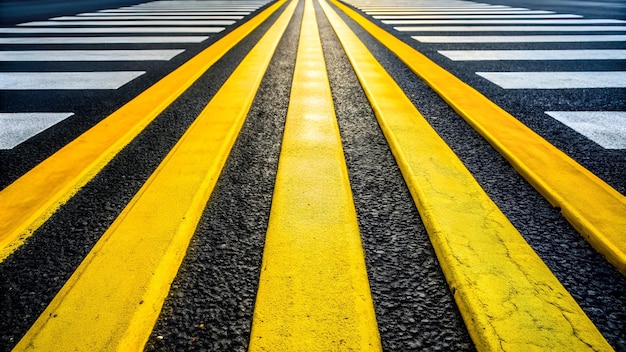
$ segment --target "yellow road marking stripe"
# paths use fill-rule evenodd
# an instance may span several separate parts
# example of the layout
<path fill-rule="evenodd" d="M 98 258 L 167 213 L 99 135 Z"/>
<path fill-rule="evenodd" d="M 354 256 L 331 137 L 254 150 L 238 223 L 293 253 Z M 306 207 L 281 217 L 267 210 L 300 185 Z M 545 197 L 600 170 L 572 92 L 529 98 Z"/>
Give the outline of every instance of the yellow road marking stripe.
<path fill-rule="evenodd" d="M 534 132 L 480 93 L 454 76 L 408 45 L 377 26 L 353 10 L 335 0 L 332 2 L 402 60 L 413 72 L 425 81 L 499 152 L 554 206 L 560 207 L 563 215 L 592 246 L 623 274 L 626 274 L 626 198 L 599 178 Z"/>
<path fill-rule="evenodd" d="M 381 351 L 381 346 L 366 271 L 363 251 L 346 167 L 312 1 L 306 0 L 291 94 L 263 258 L 260 281 L 254 314 L 249 351 Z"/>
<path fill-rule="evenodd" d="M 16 347 L 15 351 L 29 350 L 62 351 L 141 351 L 154 325 L 173 279 L 182 261 L 188 244 L 232 146 L 244 121 L 269 62 L 291 18 L 296 6 L 295 0 L 287 8 L 277 21 L 250 52 L 110 228 L 103 236 L 65 285 Z"/>
<path fill-rule="evenodd" d="M 0 262 L 12 253 L 63 204 L 98 173 L 119 151 L 131 141 L 157 116 L 190 86 L 219 59 L 284 4 L 287 0 L 280 0 L 212 45 L 165 77 L 89 130 L 48 158 L 0 192 Z"/>
<path fill-rule="evenodd" d="M 566 290 L 482 189 L 454 153 L 437 134 L 365 46 L 324 0 L 319 0 L 346 52 L 366 93 L 420 212 L 448 282 L 476 347 L 482 351 L 504 350 L 509 351 L 533 350 L 612 351 L 611 347 Z"/>

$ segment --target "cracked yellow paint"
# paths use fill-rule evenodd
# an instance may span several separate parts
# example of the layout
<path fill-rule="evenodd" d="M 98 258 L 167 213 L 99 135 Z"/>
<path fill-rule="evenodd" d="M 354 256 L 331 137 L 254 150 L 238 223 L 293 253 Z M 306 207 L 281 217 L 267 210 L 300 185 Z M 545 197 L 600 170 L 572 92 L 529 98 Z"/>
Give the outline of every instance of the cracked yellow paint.
<path fill-rule="evenodd" d="M 474 343 L 479 351 L 612 351 L 611 347 L 566 290 L 474 179 L 454 153 L 429 125 L 394 81 L 358 38 L 324 0 L 319 0 L 347 55 L 365 91 L 409 188 L 426 227 L 445 275 Z"/>
<path fill-rule="evenodd" d="M 454 76 L 408 45 L 341 3 L 332 0 L 337 6 L 401 59 L 409 68 L 429 85 L 497 150 L 554 206 L 559 207 L 564 216 L 590 244 L 624 275 L 626 274 L 626 198 L 595 175 L 565 154 L 480 93 Z"/>
<path fill-rule="evenodd" d="M 263 258 L 250 342 L 250 351 L 381 351 L 381 346 L 366 271 L 363 251 L 338 128 L 312 1 L 306 0 L 293 82 Z"/>
<path fill-rule="evenodd" d="M 0 262 L 11 254 L 60 207 L 88 182 L 120 151 L 129 143 L 155 118 L 218 60 L 233 47 L 268 18 L 273 13 L 287 1 L 281 0 L 271 6 L 225 36 L 146 90 L 89 130 L 45 160 L 0 192 Z"/>
<path fill-rule="evenodd" d="M 274 52 L 294 12 L 297 1 L 293 1 L 245 58 L 124 210 L 102 237 L 57 295 L 13 351 L 37 350 L 42 351 L 138 351 L 142 350 L 156 321 L 171 284 L 183 259 L 187 247 L 214 186 L 243 123 Z"/>

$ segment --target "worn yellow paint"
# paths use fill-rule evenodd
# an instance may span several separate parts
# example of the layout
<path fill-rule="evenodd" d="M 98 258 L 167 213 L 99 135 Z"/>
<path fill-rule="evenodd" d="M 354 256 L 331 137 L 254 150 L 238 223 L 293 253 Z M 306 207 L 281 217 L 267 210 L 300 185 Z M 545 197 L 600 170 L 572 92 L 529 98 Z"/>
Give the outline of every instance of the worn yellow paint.
<path fill-rule="evenodd" d="M 284 4 L 287 0 L 281 0 L 237 28 L 165 77 L 89 130 L 48 158 L 0 192 L 0 262 L 12 253 L 63 204 L 88 182 L 125 146 L 131 141 L 157 116 L 219 59 Z"/>
<path fill-rule="evenodd" d="M 478 184 L 454 153 L 428 124 L 399 87 L 358 38 L 324 0 L 319 0 L 346 52 L 364 89 L 406 181 L 427 229 L 438 258 L 475 345 L 481 351 L 611 351 L 612 349 L 575 301 Z"/>
<path fill-rule="evenodd" d="M 591 245 L 624 275 L 626 274 L 626 197 L 621 194 L 519 121 L 480 93 L 454 76 L 408 45 L 377 26 L 353 10 L 335 0 L 332 2 L 401 59 L 409 68 L 429 85 L 497 150 L 553 205 L 560 208 L 564 216 Z"/>
<path fill-rule="evenodd" d="M 116 220 L 16 347 L 15 351 L 33 350 L 48 351 L 141 351 L 158 316 L 172 281 L 175 276 L 208 199 L 248 112 L 265 71 L 297 5 L 294 0 L 242 62 L 153 174 Z"/>
<path fill-rule="evenodd" d="M 291 94 L 263 258 L 259 288 L 255 306 L 249 351 L 381 351 L 381 346 L 366 271 L 363 251 L 337 123 L 312 1 L 306 0 Z"/>

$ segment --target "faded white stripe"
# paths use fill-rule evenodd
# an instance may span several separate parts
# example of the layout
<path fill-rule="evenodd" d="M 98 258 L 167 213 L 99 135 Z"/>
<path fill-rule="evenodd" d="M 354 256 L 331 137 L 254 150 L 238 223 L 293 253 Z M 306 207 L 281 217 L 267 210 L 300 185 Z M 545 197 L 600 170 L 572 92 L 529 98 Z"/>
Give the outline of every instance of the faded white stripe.
<path fill-rule="evenodd" d="M 136 20 L 143 21 L 152 20 L 239 20 L 245 17 L 243 16 L 205 16 L 193 15 L 185 16 L 179 15 L 173 16 L 158 15 L 146 16 L 147 15 L 138 16 L 134 15 L 130 16 L 70 16 L 58 17 L 50 19 L 56 21 L 66 21 L 69 23 L 74 24 L 79 21 L 89 20 L 92 21 L 103 21 Z"/>
<path fill-rule="evenodd" d="M 213 20 L 192 20 L 186 21 L 182 20 L 176 21 L 154 21 L 150 20 L 142 21 L 105 21 L 38 21 L 19 24 L 17 26 L 28 27 L 66 26 L 197 26 L 224 26 L 233 24 L 237 21 Z"/>
<path fill-rule="evenodd" d="M 600 71 L 596 72 L 477 72 L 478 75 L 505 89 L 570 89 L 593 88 L 626 88 L 626 71 Z"/>
<path fill-rule="evenodd" d="M 193 16 L 245 16 L 251 13 L 248 11 L 224 12 L 217 12 L 213 11 L 209 12 L 205 11 L 197 11 L 175 12 L 169 11 L 147 12 L 124 11 L 122 12 L 97 12 L 85 13 L 77 14 L 76 17 L 97 17 L 108 18 L 120 16 L 143 16 L 147 17 L 156 16 L 186 16 L 184 17 Z"/>
<path fill-rule="evenodd" d="M 0 44 L 110 44 L 120 44 L 131 43 L 135 44 L 148 43 L 199 43 L 209 38 L 208 36 L 162 36 L 158 37 L 152 36 L 138 36 L 134 37 L 122 36 L 117 37 L 26 37 L 4 38 L 0 38 Z"/>
<path fill-rule="evenodd" d="M 184 51 L 183 49 L 169 50 L 141 50 L 39 50 L 17 51 L 0 51 L 0 61 L 167 61 Z"/>
<path fill-rule="evenodd" d="M 626 149 L 626 111 L 548 111 L 545 113 L 590 139 L 606 149 Z"/>
<path fill-rule="evenodd" d="M 626 23 L 626 21 L 613 19 L 557 19 L 553 20 L 547 19 L 530 19 L 528 20 L 383 20 L 382 23 L 393 25 L 407 25 L 434 24 L 438 25 L 461 24 L 466 24 L 489 25 L 497 24 L 514 25 L 518 24 L 539 25 L 576 25 L 599 24 L 621 24 Z"/>
<path fill-rule="evenodd" d="M 145 73 L 144 71 L 117 71 L 113 72 L 0 72 L 0 90 L 59 90 L 64 89 L 71 90 L 94 89 L 116 89 Z"/>
<path fill-rule="evenodd" d="M 622 60 L 626 59 L 626 50 L 595 49 L 595 50 L 590 49 L 588 50 L 451 50 L 437 51 L 441 54 L 454 61 L 481 61 L 504 60 Z"/>
<path fill-rule="evenodd" d="M 27 34 L 38 34 L 89 33 L 217 33 L 223 31 L 225 27 L 114 27 L 92 28 L 23 28 L 13 28 L 0 28 L 0 33 Z"/>
<path fill-rule="evenodd" d="M 27 113 L 0 113 L 0 149 L 11 149 L 46 129 L 63 120 L 73 115 L 73 113 L 67 113 L 29 112 Z"/>
<path fill-rule="evenodd" d="M 424 20 L 446 19 L 453 20 L 458 19 L 471 20 L 494 19 L 568 19 L 579 18 L 583 17 L 579 15 L 565 14 L 518 14 L 514 15 L 430 15 L 392 16 L 372 16 L 376 19 L 387 20 L 382 22 L 387 23 L 391 23 L 391 20 L 415 20 L 415 22 L 412 21 L 408 24 L 414 24 L 425 23 Z M 487 22 L 485 21 L 480 21 L 480 23 Z M 472 23 L 469 20 L 468 23 Z"/>
<path fill-rule="evenodd" d="M 375 16 L 410 15 L 416 15 L 506 15 L 529 14 L 554 14 L 554 11 L 536 10 L 530 10 L 519 8 L 512 8 L 505 10 L 498 9 L 492 10 L 478 9 L 474 10 L 454 11 L 438 11 L 434 10 L 428 11 L 404 11 L 400 10 L 394 11 L 368 11 L 369 15 Z"/>
<path fill-rule="evenodd" d="M 533 35 L 529 36 L 413 36 L 412 38 L 424 43 L 528 43 L 551 42 L 613 42 L 626 41 L 626 35 L 541 35 Z"/>
<path fill-rule="evenodd" d="M 615 31 L 626 32 L 626 26 L 412 26 L 410 27 L 394 27 L 394 29 L 403 32 L 482 32 L 486 31 L 495 32 L 578 32 L 587 32 L 610 31 Z"/>

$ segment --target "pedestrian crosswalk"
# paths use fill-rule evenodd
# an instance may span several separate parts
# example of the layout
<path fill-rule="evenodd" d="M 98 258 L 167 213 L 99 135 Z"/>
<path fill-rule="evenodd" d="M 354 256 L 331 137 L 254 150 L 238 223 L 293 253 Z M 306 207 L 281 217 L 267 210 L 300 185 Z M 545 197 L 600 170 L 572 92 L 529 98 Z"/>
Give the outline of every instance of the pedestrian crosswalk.
<path fill-rule="evenodd" d="M 564 69 L 558 70 L 545 69 L 540 71 L 524 70 L 519 68 L 503 71 L 482 71 L 475 65 L 477 75 L 506 90 L 532 89 L 536 90 L 626 88 L 626 70 L 604 71 L 586 69 L 590 61 L 608 60 L 623 63 L 626 58 L 622 43 L 626 42 L 626 21 L 616 19 L 586 18 L 577 14 L 563 14 L 549 11 L 484 4 L 468 1 L 439 2 L 435 1 L 419 1 L 419 12 L 413 3 L 400 4 L 387 1 L 367 2 L 355 0 L 349 2 L 375 18 L 399 31 L 409 33 L 412 38 L 422 43 L 431 44 L 438 53 L 455 62 L 474 62 L 478 64 L 496 61 L 531 62 L 535 65 L 542 62 L 556 61 L 577 62 L 576 71 Z M 606 121 L 602 121 L 602 114 L 594 114 L 599 119 L 589 120 L 584 124 L 571 125 L 577 112 L 572 112 L 572 118 L 560 118 L 560 122 L 575 130 L 604 148 L 621 150 L 626 143 L 626 134 L 611 129 Z M 474 44 L 474 48 L 458 50 L 440 49 L 437 45 L 452 45 L 461 43 Z M 580 49 L 580 45 L 586 43 L 606 43 L 604 48 L 597 45 L 589 49 Z M 501 45 L 497 50 L 485 47 L 494 43 L 509 44 L 508 48 Z M 563 43 L 559 48 L 544 48 L 549 43 Z M 605 143 L 606 139 L 619 142 Z M 615 111 L 611 114 L 620 114 L 624 111 Z M 518 50 L 520 45 L 526 46 L 523 50 Z M 606 34 L 611 32 L 622 32 L 619 34 Z M 567 114 L 564 110 L 559 116 Z"/>
<path fill-rule="evenodd" d="M 269 1 L 263 0 L 254 0 L 235 4 L 218 1 L 209 1 L 198 3 L 167 1 L 154 1 L 133 6 L 52 18 L 46 21 L 35 21 L 18 24 L 16 26 L 0 28 L 0 62 L 11 64 L 12 68 L 0 67 L 0 91 L 28 91 L 35 95 L 43 91 L 74 91 L 77 97 L 87 90 L 115 90 L 140 77 L 144 76 L 148 69 L 147 63 L 144 70 L 128 70 L 123 68 L 123 62 L 166 62 L 183 53 L 190 44 L 200 43 L 239 21 Z M 50 103 L 40 107 L 31 103 L 26 111 L 7 111 L 5 107 L 0 107 L 2 115 L 2 138 L 0 149 L 11 149 L 40 132 L 61 121 L 73 112 L 56 113 Z M 64 66 L 63 62 L 91 64 L 91 70 L 86 71 L 83 67 L 75 71 Z M 41 68 L 26 67 L 22 69 L 15 64 L 41 61 Z M 120 66 L 118 70 L 109 65 L 105 71 L 99 65 L 105 62 Z M 178 47 L 165 49 L 159 48 L 162 43 Z M 128 44 L 140 46 L 140 49 L 128 49 Z M 56 46 L 52 50 L 49 45 Z"/>

